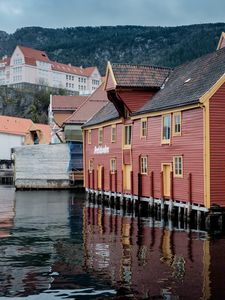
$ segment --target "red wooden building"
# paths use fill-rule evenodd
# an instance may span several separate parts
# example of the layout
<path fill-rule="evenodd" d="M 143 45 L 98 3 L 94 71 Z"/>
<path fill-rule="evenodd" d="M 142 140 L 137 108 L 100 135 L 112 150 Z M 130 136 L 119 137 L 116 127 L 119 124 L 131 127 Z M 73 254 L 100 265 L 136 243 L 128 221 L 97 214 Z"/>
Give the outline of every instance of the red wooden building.
<path fill-rule="evenodd" d="M 100 191 L 104 194 L 124 197 L 146 201 L 159 201 L 168 200 L 171 205 L 191 205 L 193 209 L 205 210 L 215 205 L 225 206 L 225 101 L 225 47 L 216 51 L 173 69 L 143 66 L 134 66 L 108 63 L 105 86 L 110 102 L 83 126 L 84 132 L 84 150 L 85 186 L 88 191 L 95 192 Z"/>

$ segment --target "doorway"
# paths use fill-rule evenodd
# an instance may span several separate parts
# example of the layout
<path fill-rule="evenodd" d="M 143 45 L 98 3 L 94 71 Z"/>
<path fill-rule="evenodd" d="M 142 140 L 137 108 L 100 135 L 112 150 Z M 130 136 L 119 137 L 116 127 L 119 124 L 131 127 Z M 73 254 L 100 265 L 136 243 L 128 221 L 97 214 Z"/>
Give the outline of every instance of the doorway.
<path fill-rule="evenodd" d="M 171 196 L 170 193 L 170 176 L 171 168 L 171 164 L 167 163 L 168 164 L 164 163 L 166 164 L 162 164 L 163 178 L 163 193 L 164 197 L 169 198 Z"/>
<path fill-rule="evenodd" d="M 102 188 L 102 165 L 98 165 L 97 168 L 97 184 L 98 190 L 101 190 Z"/>
<path fill-rule="evenodd" d="M 130 176 L 132 169 L 132 165 L 124 165 L 123 172 L 123 187 L 125 191 L 130 191 L 131 187 L 131 180 Z"/>

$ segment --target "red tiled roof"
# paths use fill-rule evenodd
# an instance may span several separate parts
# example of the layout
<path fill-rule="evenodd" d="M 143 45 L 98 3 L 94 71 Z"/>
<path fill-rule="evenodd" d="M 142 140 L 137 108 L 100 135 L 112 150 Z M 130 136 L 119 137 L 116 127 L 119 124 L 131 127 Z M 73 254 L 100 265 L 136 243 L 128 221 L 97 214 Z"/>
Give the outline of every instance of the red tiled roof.
<path fill-rule="evenodd" d="M 91 76 L 94 71 L 95 71 L 96 67 L 94 66 L 95 67 L 90 67 L 84 68 L 84 73 L 85 71 L 86 76 L 89 76 L 87 77 Z"/>
<path fill-rule="evenodd" d="M 85 68 L 73 66 L 70 64 L 66 64 L 60 63 L 53 61 L 51 61 L 52 67 L 52 69 L 56 71 L 63 72 L 70 74 L 80 75 L 81 76 L 88 77 L 92 74 L 96 67 L 91 67 Z"/>
<path fill-rule="evenodd" d="M 0 116 L 0 132 L 3 133 L 15 135 L 20 135 L 25 136 L 29 131 L 29 130 L 33 124 L 33 122 L 29 119 L 20 118 L 14 117 L 4 116 Z"/>
<path fill-rule="evenodd" d="M 21 46 L 18 46 L 19 48 L 22 52 L 25 58 L 25 62 L 28 64 L 33 64 L 33 60 L 34 61 L 36 65 L 36 60 L 41 61 L 42 61 L 50 63 L 50 61 L 46 53 L 43 51 L 30 48 Z"/>
<path fill-rule="evenodd" d="M 67 96 L 53 95 L 52 98 L 52 110 L 76 110 L 87 98 L 87 96 Z"/>
<path fill-rule="evenodd" d="M 80 107 L 63 123 L 66 124 L 82 124 L 86 122 L 88 120 L 94 115 L 103 107 L 109 102 L 106 91 L 103 89 L 104 85 L 103 82 L 87 99 L 86 101 L 82 103 Z"/>
<path fill-rule="evenodd" d="M 166 79 L 169 75 L 172 69 L 168 68 L 149 66 L 136 65 L 122 64 L 111 64 L 114 77 L 116 81 L 116 86 L 119 87 L 141 87 L 139 88 L 147 87 L 145 88 L 155 87 L 159 88 L 162 86 Z"/>
<path fill-rule="evenodd" d="M 47 53 L 43 51 L 18 45 L 19 49 L 21 50 L 23 54 L 25 59 L 25 63 L 29 65 L 36 65 L 36 60 L 46 62 L 51 64 L 53 70 L 70 74 L 81 75 L 79 76 L 89 77 L 94 71 L 97 67 L 94 66 L 85 68 L 73 66 L 70 64 L 65 64 L 49 60 Z M 9 65 L 9 62 L 10 58 L 9 57 L 7 61 Z"/>

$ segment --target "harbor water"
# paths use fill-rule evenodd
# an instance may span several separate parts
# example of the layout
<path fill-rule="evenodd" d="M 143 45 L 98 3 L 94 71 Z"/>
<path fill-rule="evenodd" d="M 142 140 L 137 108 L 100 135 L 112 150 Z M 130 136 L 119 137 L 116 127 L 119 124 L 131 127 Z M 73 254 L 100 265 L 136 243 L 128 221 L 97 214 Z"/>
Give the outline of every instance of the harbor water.
<path fill-rule="evenodd" d="M 84 194 L 67 191 L 15 191 L 10 188 L 0 188 L 0 299 L 54 300 L 69 299 L 177 299 L 225 299 L 225 286 L 224 282 L 225 264 L 224 256 L 225 250 L 225 235 L 221 232 L 208 232 L 203 228 L 181 222 L 150 217 L 145 211 L 124 210 L 118 205 L 106 205 L 91 201 Z"/>

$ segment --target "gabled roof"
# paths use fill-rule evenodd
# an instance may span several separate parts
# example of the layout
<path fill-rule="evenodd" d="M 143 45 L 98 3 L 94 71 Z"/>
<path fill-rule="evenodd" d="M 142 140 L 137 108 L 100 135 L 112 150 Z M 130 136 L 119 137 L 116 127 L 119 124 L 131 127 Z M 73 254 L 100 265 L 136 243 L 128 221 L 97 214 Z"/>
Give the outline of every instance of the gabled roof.
<path fill-rule="evenodd" d="M 106 75 L 106 82 L 105 86 L 106 90 L 110 90 L 112 86 L 112 81 L 109 86 L 111 87 L 107 88 L 107 81 L 111 79 L 114 83 L 113 89 L 120 87 L 149 88 L 160 88 L 163 84 L 170 73 L 172 69 L 168 68 L 151 66 L 137 65 L 124 64 L 112 63 L 111 65 L 109 61 L 107 68 Z"/>
<path fill-rule="evenodd" d="M 64 111 L 67 110 L 71 110 L 75 111 L 87 98 L 87 96 L 69 96 L 53 95 L 52 98 L 52 108 L 53 112 L 55 110 L 59 111 L 60 110 Z"/>
<path fill-rule="evenodd" d="M 86 101 L 82 103 L 78 109 L 63 123 L 66 124 L 82 124 L 86 122 L 88 120 L 98 111 L 109 102 L 106 91 L 103 88 L 103 82 L 87 99 Z"/>
<path fill-rule="evenodd" d="M 3 133 L 8 134 L 25 136 L 29 131 L 29 130 L 33 124 L 32 120 L 28 119 L 14 117 L 6 116 L 0 116 L 0 132 Z"/>
<path fill-rule="evenodd" d="M 27 64 L 36 65 L 36 60 L 45 62 L 50 63 L 50 61 L 46 53 L 46 52 L 39 50 L 34 49 L 22 46 L 19 45 L 18 47 L 21 51 L 23 54 L 25 59 L 25 63 Z"/>
<path fill-rule="evenodd" d="M 88 76 L 88 77 L 92 75 L 92 73 L 98 68 L 95 66 L 91 67 L 84 68 L 84 73 L 85 71 L 86 76 Z"/>
<path fill-rule="evenodd" d="M 225 32 L 222 32 L 220 38 L 217 48 L 217 50 L 221 49 L 221 48 L 225 47 Z"/>
<path fill-rule="evenodd" d="M 119 118 L 119 114 L 114 105 L 112 102 L 108 102 L 105 106 L 100 109 L 93 117 L 82 126 L 82 128 L 88 127 L 94 125 L 100 124 L 104 122 L 111 121 Z"/>
<path fill-rule="evenodd" d="M 179 107 L 198 103 L 201 96 L 202 96 L 211 89 L 213 85 L 224 75 L 225 71 L 225 48 L 221 49 L 175 68 L 171 74 L 164 87 L 151 99 L 136 113 L 133 115 L 143 113 L 163 110 L 165 109 Z"/>

